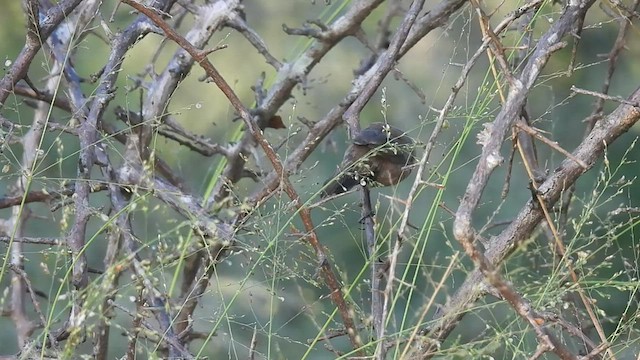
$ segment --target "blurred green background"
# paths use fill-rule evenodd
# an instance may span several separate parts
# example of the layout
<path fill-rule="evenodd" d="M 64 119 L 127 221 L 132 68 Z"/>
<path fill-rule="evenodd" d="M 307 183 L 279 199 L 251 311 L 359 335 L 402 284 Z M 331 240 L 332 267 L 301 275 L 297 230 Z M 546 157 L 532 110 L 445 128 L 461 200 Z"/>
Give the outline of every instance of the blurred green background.
<path fill-rule="evenodd" d="M 242 251 L 231 255 L 219 268 L 208 292 L 197 310 L 196 329 L 206 333 L 219 318 L 225 319 L 202 353 L 219 358 L 244 358 L 254 326 L 258 328 L 260 352 L 270 351 L 272 358 L 300 359 L 333 309 L 321 280 L 315 277 L 315 259 L 311 250 L 297 239 L 291 224 L 302 230 L 286 196 L 277 196 L 259 209 L 240 235 Z M 482 57 L 460 93 L 428 164 L 429 181 L 445 185 L 445 190 L 425 189 L 417 197 L 409 221 L 414 227 L 403 251 L 401 268 L 412 287 L 395 307 L 393 326 L 419 315 L 455 252 L 463 251 L 451 234 L 452 215 L 433 205 L 437 200 L 455 211 L 476 164 L 480 148 L 475 137 L 484 123 L 492 121 L 501 107 L 486 55 Z M 603 325 L 608 333 L 625 333 L 629 344 L 636 343 L 637 292 L 631 285 L 638 279 L 636 232 L 634 226 L 620 228 L 620 224 L 635 223 L 631 215 L 608 216 L 614 208 L 637 205 L 637 180 L 627 184 L 619 179 L 636 180 L 638 152 L 632 147 L 637 131 L 636 127 L 606 150 L 610 164 L 600 163 L 578 181 L 564 238 L 574 256 L 585 251 L 584 283 L 602 311 Z M 405 82 L 389 76 L 361 114 L 362 122 L 386 121 L 405 130 L 415 139 L 426 143 L 436 118 L 461 70 L 482 41 L 474 11 L 467 6 L 451 19 L 449 26 L 431 32 L 399 62 L 397 69 L 426 96 L 425 104 Z M 570 93 L 571 86 L 600 91 L 608 64 L 606 59 L 617 34 L 618 25 L 594 5 L 578 44 L 573 73 L 567 74 L 574 42 L 553 56 L 527 102 L 533 126 L 549 132 L 545 135 L 571 152 L 584 136 L 584 120 L 593 110 L 594 98 Z M 319 120 L 350 91 L 355 68 L 370 52 L 353 37 L 335 47 L 310 74 L 305 85 L 278 112 L 289 128 L 266 132 L 272 144 L 285 144 L 277 151 L 283 160 L 306 133 L 297 117 Z M 337 199 L 312 211 L 318 234 L 346 285 L 354 287 L 349 294 L 360 316 L 369 312 L 368 277 L 360 220 L 359 193 Z M 520 359 L 519 332 L 531 331 L 516 319 L 507 305 L 488 297 L 467 316 L 443 346 L 443 357 L 470 356 Z M 248 23 L 262 36 L 273 56 L 282 61 L 294 60 L 310 44 L 307 38 L 284 35 L 281 24 L 297 28 L 306 18 L 330 21 L 341 14 L 352 2 L 266 1 L 246 0 L 244 4 Z M 226 144 L 241 125 L 225 97 L 213 84 L 197 81 L 204 73 L 196 65 L 174 94 L 168 110 L 186 129 Z M 562 306 L 566 295 L 549 265 L 552 261 L 545 235 L 539 232 L 503 268 L 509 279 L 540 308 L 573 313 Z M 233 30 L 223 29 L 208 44 L 229 46 L 208 56 L 247 107 L 253 103 L 252 87 L 262 71 L 267 73 L 266 88 L 274 82 L 275 72 L 248 42 Z M 129 91 L 146 66 L 160 73 L 177 47 L 167 42 L 156 62 L 150 66 L 150 60 L 163 38 L 151 33 L 128 52 L 118 83 L 117 93 L 103 119 L 124 130 L 111 111 L 117 105 L 139 112 L 140 91 Z M 493 213 L 495 222 L 512 220 L 531 195 L 521 160 L 515 157 L 508 197 L 502 202 L 500 196 L 507 170 L 505 165 L 495 172 L 474 218 L 477 229 L 486 224 Z M 149 246 L 142 253 L 149 256 L 190 233 L 180 217 L 158 201 L 144 197 L 134 211 L 135 234 Z M 43 142 L 44 155 L 39 164 L 33 188 L 55 189 L 76 178 L 77 138 L 49 131 Z M 321 184 L 334 172 L 348 143 L 344 128 L 340 126 L 291 178 L 304 200 L 316 201 Z M 197 195 L 203 196 L 221 159 L 206 158 L 159 136 L 153 146 Z M 48 294 L 50 303 L 61 287 L 68 263 L 54 247 L 26 246 L 26 268 L 36 288 Z M 0 13 L 0 49 L 6 69 L 24 44 L 25 22 L 19 2 L 7 2 Z M 638 86 L 640 45 L 637 28 L 633 26 L 612 80 L 610 95 L 625 97 Z M 380 241 L 392 241 L 402 207 L 387 196 L 406 197 L 414 176 L 396 188 L 373 189 Z M 48 206 L 35 204 L 24 235 L 63 237 L 74 219 L 70 209 L 50 212 Z M 78 46 L 72 61 L 83 78 L 99 72 L 108 57 L 109 47 L 96 34 L 89 34 Z M 3 150 L 0 185 L 9 195 L 20 174 L 21 147 L 13 145 Z M 90 224 L 89 266 L 101 269 L 106 243 L 102 229 L 104 221 L 94 218 Z M 27 131 L 33 112 L 19 96 L 11 96 L 1 114 L 24 127 L 16 129 L 17 136 Z M 462 254 L 435 300 L 442 304 L 463 281 L 472 264 Z M 4 316 L 0 320 L 0 356 L 18 351 L 12 321 Z M 534 39 L 541 34 L 560 13 L 562 6 L 546 4 L 535 22 Z M 41 53 L 30 68 L 29 77 L 40 86 L 52 60 Z M 538 142 L 541 165 L 552 172 L 564 157 Z M 124 28 L 134 17 L 127 6 L 121 4 L 109 26 L 114 33 Z M 492 18 L 496 24 L 517 5 L 488 0 L 483 6 L 491 10 L 499 8 Z M 373 43 L 378 20 L 384 15 L 386 3 L 367 19 L 363 28 Z M 125 352 L 126 339 L 114 326 L 110 356 L 120 356 Z M 241 200 L 260 186 L 247 178 L 236 185 L 235 196 Z M 122 145 L 108 139 L 111 160 L 122 163 Z M 126 296 L 134 293 L 125 273 L 121 282 L 123 306 L 132 307 Z M 66 318 L 65 304 L 57 307 L 44 306 L 55 322 Z M 311 352 L 312 359 L 332 358 L 336 355 L 317 345 Z M 154 274 L 170 284 L 175 268 L 156 268 Z M 103 193 L 91 196 L 93 206 L 107 208 L 109 203 Z M 66 124 L 70 115 L 54 108 L 51 121 Z M 106 20 L 118 2 L 105 0 L 100 10 Z M 338 351 L 350 347 L 342 337 L 331 341 Z M 8 275 L 4 273 L 2 305 L 7 306 Z M 131 319 L 119 313 L 116 323 L 126 329 Z M 633 344 L 619 354 L 621 360 L 634 353 Z M 97 85 L 88 82 L 83 85 L 88 97 Z M 503 226 L 488 229 L 487 237 L 499 233 Z M 10 218 L 11 209 L 2 209 L 0 218 Z M 151 342 L 139 345 L 152 351 L 156 345 Z M 511 141 L 505 141 L 503 154 L 508 155 Z M 78 351 L 90 352 L 90 344 L 83 344 Z M 513 42 L 517 35 L 509 34 L 503 42 Z M 104 32 L 98 25 L 92 31 L 102 36 Z M 239 294 L 224 314 L 229 299 Z M 7 254 L 6 244 L 0 244 L 0 253 Z M 271 169 L 264 156 L 260 166 Z M 191 21 L 188 16 L 181 30 L 187 29 Z M 535 338 L 524 340 L 535 349 Z M 608 102 L 606 113 L 618 105 Z M 427 321 L 437 308 L 428 310 Z M 411 255 L 414 248 L 423 255 Z M 193 350 L 204 344 L 196 341 Z"/>

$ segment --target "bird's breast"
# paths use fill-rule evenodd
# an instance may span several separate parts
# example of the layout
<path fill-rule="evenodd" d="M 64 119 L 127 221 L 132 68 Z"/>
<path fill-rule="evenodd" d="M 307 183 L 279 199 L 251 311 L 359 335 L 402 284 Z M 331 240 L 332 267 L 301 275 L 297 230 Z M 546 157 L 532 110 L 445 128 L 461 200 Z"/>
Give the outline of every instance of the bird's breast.
<path fill-rule="evenodd" d="M 378 158 L 376 160 L 377 166 L 375 170 L 375 178 L 374 180 L 384 186 L 388 186 L 395 185 L 406 178 L 410 174 L 411 170 L 404 169 L 404 165 L 401 165 L 395 162 L 389 161 L 384 159 Z"/>

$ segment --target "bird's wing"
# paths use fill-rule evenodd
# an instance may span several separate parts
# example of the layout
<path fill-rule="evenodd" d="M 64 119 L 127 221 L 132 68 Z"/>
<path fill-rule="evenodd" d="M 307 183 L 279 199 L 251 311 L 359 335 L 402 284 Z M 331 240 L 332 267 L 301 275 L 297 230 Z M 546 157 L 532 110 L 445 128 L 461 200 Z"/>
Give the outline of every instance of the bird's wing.
<path fill-rule="evenodd" d="M 374 128 L 370 127 L 362 130 L 354 137 L 353 142 L 354 144 L 362 146 L 375 147 L 385 144 L 389 140 L 387 132 L 377 127 Z"/>

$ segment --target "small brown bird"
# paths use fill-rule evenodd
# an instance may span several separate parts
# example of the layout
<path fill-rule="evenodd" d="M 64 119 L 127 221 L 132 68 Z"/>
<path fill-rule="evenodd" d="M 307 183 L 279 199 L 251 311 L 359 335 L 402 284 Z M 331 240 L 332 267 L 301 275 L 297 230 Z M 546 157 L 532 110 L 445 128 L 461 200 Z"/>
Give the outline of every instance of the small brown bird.
<path fill-rule="evenodd" d="M 397 184 L 406 178 L 411 172 L 409 165 L 413 165 L 416 161 L 414 154 L 414 141 L 409 137 L 404 135 L 404 131 L 384 123 L 374 123 L 360 131 L 355 137 L 352 144 L 348 148 L 336 174 L 325 182 L 322 197 L 343 193 L 364 181 L 371 186 L 388 186 Z"/>

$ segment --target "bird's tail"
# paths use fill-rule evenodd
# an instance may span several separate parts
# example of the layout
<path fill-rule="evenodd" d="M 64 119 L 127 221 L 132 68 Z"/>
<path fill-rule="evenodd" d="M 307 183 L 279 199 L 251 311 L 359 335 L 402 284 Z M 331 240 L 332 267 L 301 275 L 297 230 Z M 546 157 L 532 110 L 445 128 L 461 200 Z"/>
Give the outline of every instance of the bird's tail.
<path fill-rule="evenodd" d="M 334 177 L 326 181 L 323 187 L 323 191 L 320 198 L 325 198 L 334 195 L 340 194 L 345 192 L 359 184 L 359 181 L 355 179 L 352 174 L 338 174 L 337 177 Z"/>

